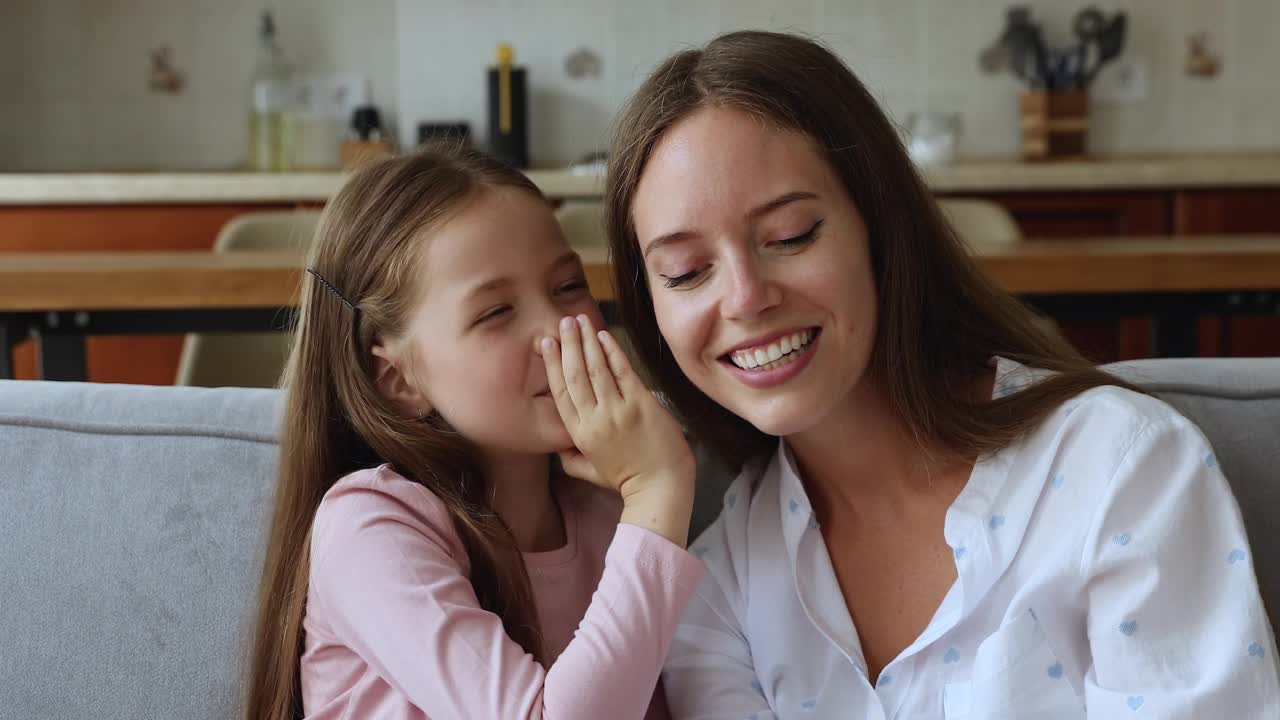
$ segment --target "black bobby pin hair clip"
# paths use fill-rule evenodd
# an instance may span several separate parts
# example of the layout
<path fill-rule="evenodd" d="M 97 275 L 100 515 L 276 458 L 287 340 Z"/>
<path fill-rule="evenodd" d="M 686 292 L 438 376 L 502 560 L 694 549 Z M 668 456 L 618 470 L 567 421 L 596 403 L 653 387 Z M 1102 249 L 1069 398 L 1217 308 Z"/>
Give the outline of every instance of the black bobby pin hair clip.
<path fill-rule="evenodd" d="M 348 307 L 355 313 L 359 312 L 358 308 L 332 284 L 324 278 L 321 274 L 311 267 L 307 267 L 306 271 L 313 276 L 326 288 L 330 291 Z"/>

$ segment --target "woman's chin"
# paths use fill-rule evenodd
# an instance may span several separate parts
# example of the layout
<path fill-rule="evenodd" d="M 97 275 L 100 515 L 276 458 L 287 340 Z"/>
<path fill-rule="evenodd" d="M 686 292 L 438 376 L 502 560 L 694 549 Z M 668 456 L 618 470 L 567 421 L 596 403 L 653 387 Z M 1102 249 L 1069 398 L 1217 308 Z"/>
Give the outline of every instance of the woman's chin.
<path fill-rule="evenodd" d="M 759 431 L 768 435 L 784 437 L 793 435 L 807 431 L 816 425 L 815 415 L 810 408 L 807 412 L 798 408 L 794 409 L 786 407 L 771 407 L 767 408 L 743 408 L 733 411 L 744 419 Z"/>

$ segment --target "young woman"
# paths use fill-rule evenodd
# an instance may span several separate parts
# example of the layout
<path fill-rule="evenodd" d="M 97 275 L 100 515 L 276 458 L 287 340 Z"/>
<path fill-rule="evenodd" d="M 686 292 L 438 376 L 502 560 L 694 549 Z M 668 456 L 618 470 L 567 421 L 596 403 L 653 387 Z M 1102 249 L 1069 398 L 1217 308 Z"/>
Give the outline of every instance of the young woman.
<path fill-rule="evenodd" d="M 742 470 L 725 496 L 722 516 L 693 546 L 709 569 L 676 634 L 663 677 L 675 718 L 887 718 L 1280 717 L 1275 643 L 1259 594 L 1239 511 L 1203 434 L 1173 409 L 1095 369 L 980 273 L 942 217 L 879 106 L 839 58 L 811 40 L 782 34 L 743 31 L 673 56 L 658 67 L 629 102 L 613 143 L 607 187 L 607 221 L 624 321 L 654 379 L 693 434 Z"/>

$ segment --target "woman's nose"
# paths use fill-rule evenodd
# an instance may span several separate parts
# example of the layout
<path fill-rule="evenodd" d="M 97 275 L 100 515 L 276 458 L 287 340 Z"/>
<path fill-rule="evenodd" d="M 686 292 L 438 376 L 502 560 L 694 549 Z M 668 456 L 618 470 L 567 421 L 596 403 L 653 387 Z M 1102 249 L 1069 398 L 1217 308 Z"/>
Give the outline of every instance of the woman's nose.
<path fill-rule="evenodd" d="M 760 267 L 755 258 L 744 258 L 739 261 L 730 264 L 726 276 L 725 294 L 721 304 L 721 312 L 727 318 L 740 320 L 751 319 L 781 302 L 781 290 Z"/>

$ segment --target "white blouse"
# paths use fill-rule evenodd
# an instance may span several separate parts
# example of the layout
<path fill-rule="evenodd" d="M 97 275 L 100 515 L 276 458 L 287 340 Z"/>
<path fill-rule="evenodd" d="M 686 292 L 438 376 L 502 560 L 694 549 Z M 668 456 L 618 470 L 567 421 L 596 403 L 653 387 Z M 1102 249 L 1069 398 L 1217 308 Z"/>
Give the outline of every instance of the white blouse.
<path fill-rule="evenodd" d="M 1203 434 L 1162 401 L 1115 387 L 1099 387 L 1065 403 L 1022 441 L 977 461 L 968 482 L 946 514 L 944 535 L 954 554 L 958 577 L 924 631 L 870 684 L 858 637 L 793 459 L 784 442 L 768 462 L 748 466 L 726 492 L 721 516 L 691 547 L 708 569 L 677 630 L 662 678 L 674 720 L 765 718 L 1270 718 L 1280 718 L 1280 680 L 1275 639 L 1263 608 L 1238 507 Z M 997 366 L 996 397 L 1035 381 L 1041 373 L 1001 359 Z"/>

